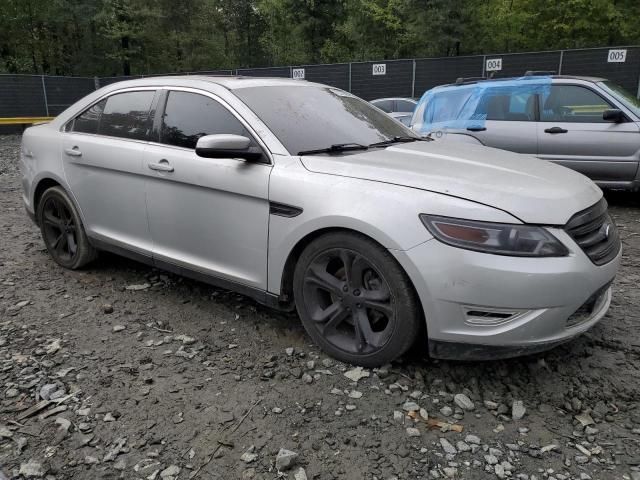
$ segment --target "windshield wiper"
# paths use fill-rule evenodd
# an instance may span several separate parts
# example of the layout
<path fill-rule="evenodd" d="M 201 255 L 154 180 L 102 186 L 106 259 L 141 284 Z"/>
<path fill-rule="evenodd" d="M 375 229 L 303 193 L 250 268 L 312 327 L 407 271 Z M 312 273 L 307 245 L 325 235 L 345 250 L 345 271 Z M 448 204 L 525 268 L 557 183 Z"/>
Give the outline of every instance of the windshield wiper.
<path fill-rule="evenodd" d="M 428 141 L 427 139 L 419 137 L 401 136 L 394 136 L 393 138 L 389 139 L 379 142 L 373 143 L 368 146 L 371 148 L 388 146 L 397 143 L 406 143 L 418 141 Z"/>
<path fill-rule="evenodd" d="M 310 150 L 301 151 L 296 154 L 301 156 L 305 155 L 309 155 L 325 153 L 338 153 L 347 151 L 362 150 L 366 150 L 369 148 L 368 146 L 356 143 L 343 143 L 339 144 L 333 144 L 329 147 L 325 148 Z"/>

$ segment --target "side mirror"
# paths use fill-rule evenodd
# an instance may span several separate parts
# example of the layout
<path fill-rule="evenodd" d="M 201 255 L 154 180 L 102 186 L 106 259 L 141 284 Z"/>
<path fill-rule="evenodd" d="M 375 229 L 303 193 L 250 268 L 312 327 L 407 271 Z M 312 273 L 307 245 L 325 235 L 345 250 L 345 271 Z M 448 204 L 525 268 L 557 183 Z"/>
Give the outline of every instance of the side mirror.
<path fill-rule="evenodd" d="M 616 123 L 620 123 L 624 122 L 626 118 L 624 113 L 618 109 L 609 109 L 604 111 L 602 116 L 603 120 Z"/>
<path fill-rule="evenodd" d="M 199 138 L 197 142 L 195 151 L 198 156 L 206 158 L 240 158 L 249 161 L 256 161 L 263 157 L 260 149 L 255 147 L 250 147 L 251 140 L 244 136 L 229 134 L 216 134 L 214 135 L 207 135 Z"/>

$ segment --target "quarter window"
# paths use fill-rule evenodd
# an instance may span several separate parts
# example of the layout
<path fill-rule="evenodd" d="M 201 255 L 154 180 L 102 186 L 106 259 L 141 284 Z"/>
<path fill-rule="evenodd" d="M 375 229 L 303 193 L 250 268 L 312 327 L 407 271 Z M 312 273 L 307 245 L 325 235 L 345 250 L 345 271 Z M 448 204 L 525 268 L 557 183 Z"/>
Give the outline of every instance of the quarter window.
<path fill-rule="evenodd" d="M 75 132 L 97 134 L 101 115 L 104 109 L 106 103 L 106 99 L 93 105 L 77 117 L 75 119 L 66 131 L 71 130 Z"/>
<path fill-rule="evenodd" d="M 551 87 L 550 92 L 547 96 L 542 98 L 541 116 L 541 120 L 545 122 L 599 123 L 606 123 L 603 119 L 603 112 L 613 107 L 602 97 L 589 89 L 584 87 L 571 85 L 557 85 Z"/>
<path fill-rule="evenodd" d="M 235 134 L 252 138 L 240 121 L 223 106 L 209 97 L 193 93 L 177 91 L 171 91 L 168 96 L 165 109 L 161 134 L 161 143 L 187 148 L 194 149 L 199 138 L 206 135 L 217 134 Z"/>
<path fill-rule="evenodd" d="M 99 124 L 98 133 L 102 135 L 140 140 L 147 140 L 152 127 L 153 115 L 151 109 L 155 93 L 155 91 L 138 91 L 136 92 L 127 92 L 113 95 L 108 98 L 104 107 Z"/>

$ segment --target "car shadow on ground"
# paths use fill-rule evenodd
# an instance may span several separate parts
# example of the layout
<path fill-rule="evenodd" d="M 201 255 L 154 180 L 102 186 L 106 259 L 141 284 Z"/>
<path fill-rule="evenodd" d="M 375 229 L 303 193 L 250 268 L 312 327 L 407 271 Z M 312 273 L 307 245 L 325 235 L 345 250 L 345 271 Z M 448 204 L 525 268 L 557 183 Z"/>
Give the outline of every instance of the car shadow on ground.
<path fill-rule="evenodd" d="M 640 208 L 640 192 L 634 191 L 605 190 L 604 195 L 609 205 L 613 207 L 630 208 Z"/>

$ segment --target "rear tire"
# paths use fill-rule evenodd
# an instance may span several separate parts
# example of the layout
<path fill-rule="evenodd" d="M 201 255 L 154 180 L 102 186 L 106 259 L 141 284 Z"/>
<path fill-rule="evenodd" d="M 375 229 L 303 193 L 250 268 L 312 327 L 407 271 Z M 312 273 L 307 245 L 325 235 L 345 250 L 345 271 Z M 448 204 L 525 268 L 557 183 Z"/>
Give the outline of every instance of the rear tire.
<path fill-rule="evenodd" d="M 324 235 L 314 240 L 305 248 L 297 262 L 294 274 L 294 294 L 297 311 L 308 334 L 325 352 L 344 362 L 371 368 L 391 362 L 406 352 L 418 337 L 422 320 L 420 305 L 411 282 L 399 264 L 387 250 L 365 236 L 350 232 L 337 232 Z"/>
<path fill-rule="evenodd" d="M 44 192 L 38 204 L 36 215 L 45 245 L 55 262 L 66 268 L 74 270 L 82 267 L 96 258 L 97 252 L 88 240 L 79 214 L 72 201 L 62 187 L 56 186 L 48 189 Z"/>

